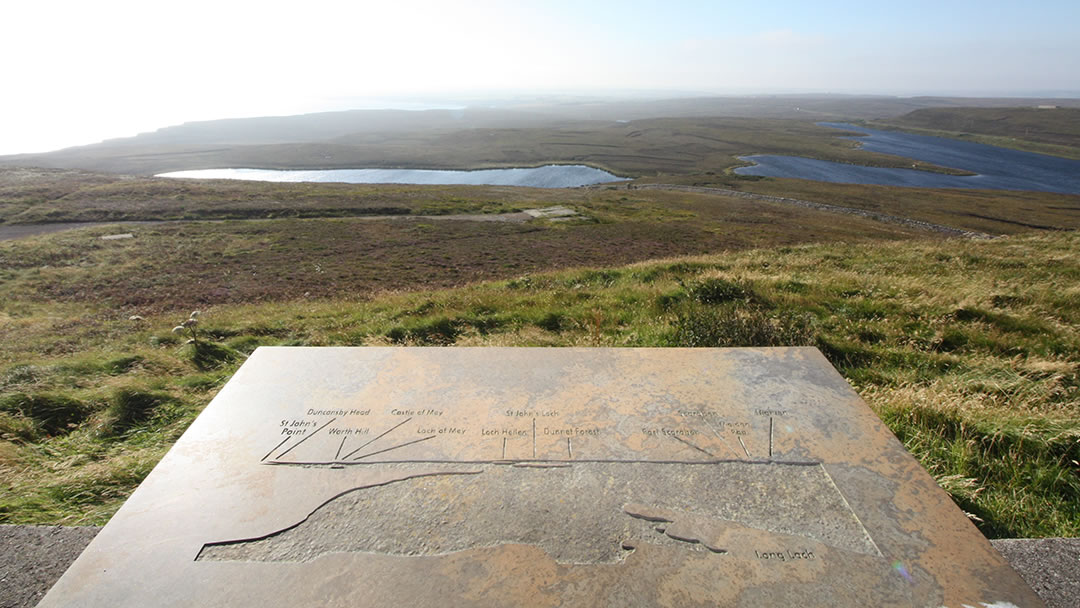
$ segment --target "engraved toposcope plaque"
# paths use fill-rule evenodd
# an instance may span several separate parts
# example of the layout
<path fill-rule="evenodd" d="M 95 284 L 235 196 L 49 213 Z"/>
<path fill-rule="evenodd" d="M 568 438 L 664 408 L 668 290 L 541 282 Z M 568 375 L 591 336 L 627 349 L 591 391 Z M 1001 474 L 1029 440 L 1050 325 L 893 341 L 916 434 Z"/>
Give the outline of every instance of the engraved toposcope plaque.
<path fill-rule="evenodd" d="M 261 348 L 247 361 L 44 599 L 41 606 L 652 606 L 1042 606 L 1040 601 L 816 349 Z"/>

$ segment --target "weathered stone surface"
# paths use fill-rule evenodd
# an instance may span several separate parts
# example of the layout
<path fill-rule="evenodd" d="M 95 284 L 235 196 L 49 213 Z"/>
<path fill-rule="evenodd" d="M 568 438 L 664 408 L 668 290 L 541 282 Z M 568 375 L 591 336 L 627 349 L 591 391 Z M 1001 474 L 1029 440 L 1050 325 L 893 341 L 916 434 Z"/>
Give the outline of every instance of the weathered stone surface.
<path fill-rule="evenodd" d="M 1040 601 L 815 349 L 322 349 L 276 348 L 256 351 L 47 596 L 41 605 L 126 606 L 157 605 L 254 606 L 287 602 L 292 605 L 721 605 L 1040 606 Z"/>
<path fill-rule="evenodd" d="M 497 465 L 464 466 L 457 471 L 406 478 L 383 486 L 353 490 L 322 505 L 297 526 L 265 538 L 210 544 L 198 559 L 237 561 L 310 561 L 339 551 L 398 555 L 440 555 L 477 548 L 517 543 L 540 547 L 559 564 L 618 563 L 626 557 L 627 546 L 645 542 L 720 553 L 732 552 L 756 530 L 769 530 L 809 544 L 810 540 L 848 551 L 876 556 L 876 548 L 819 466 L 724 463 L 674 465 L 642 462 L 638 463 L 584 463 L 544 468 Z M 724 543 L 711 541 L 713 528 L 724 532 L 740 530 Z M 398 465 L 403 473 L 417 465 Z"/>

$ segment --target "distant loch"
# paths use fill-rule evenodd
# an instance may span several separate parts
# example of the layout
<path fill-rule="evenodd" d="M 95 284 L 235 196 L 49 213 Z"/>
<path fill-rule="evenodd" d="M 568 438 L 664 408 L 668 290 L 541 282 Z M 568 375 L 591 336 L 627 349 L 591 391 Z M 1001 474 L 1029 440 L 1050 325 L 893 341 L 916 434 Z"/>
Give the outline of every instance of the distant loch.
<path fill-rule="evenodd" d="M 736 174 L 805 179 L 825 182 L 936 188 L 1019 190 L 1040 191 L 1067 194 L 1080 194 L 1080 161 L 957 140 L 891 131 L 874 130 L 843 123 L 817 123 L 821 125 L 866 134 L 856 138 L 864 150 L 900 156 L 941 166 L 969 171 L 977 175 L 965 176 L 947 175 L 912 169 L 869 167 L 800 157 L 765 155 L 740 157 L 756 165 L 735 169 Z"/>
<path fill-rule="evenodd" d="M 582 165 L 548 165 L 540 167 L 469 170 L 374 169 L 296 170 L 279 170 L 235 168 L 178 171 L 159 174 L 157 177 L 203 179 L 225 179 L 280 182 L 331 182 L 365 184 L 387 183 L 398 184 L 455 185 L 486 185 L 519 186 L 543 188 L 567 188 L 628 180 L 602 170 Z"/>

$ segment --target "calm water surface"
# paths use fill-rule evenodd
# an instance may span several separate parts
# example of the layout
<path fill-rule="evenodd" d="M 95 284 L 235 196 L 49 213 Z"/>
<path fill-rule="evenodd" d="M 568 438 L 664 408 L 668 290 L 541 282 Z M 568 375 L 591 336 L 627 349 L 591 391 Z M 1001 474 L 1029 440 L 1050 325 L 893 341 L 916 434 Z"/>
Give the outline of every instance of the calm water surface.
<path fill-rule="evenodd" d="M 181 171 L 160 174 L 159 177 L 211 179 L 228 179 L 282 182 L 323 182 L 452 185 L 490 185 L 523 186 L 545 188 L 561 188 L 574 187 L 626 180 L 605 171 L 581 165 L 548 165 L 540 167 L 459 171 L 449 170 L 385 169 L 295 170 L 275 170 L 235 168 Z"/>
<path fill-rule="evenodd" d="M 951 176 L 910 169 L 867 167 L 799 157 L 766 155 L 741 157 L 757 164 L 736 169 L 737 174 L 808 179 L 827 182 L 938 188 L 1025 190 L 1080 194 L 1080 161 L 956 140 L 889 131 L 873 130 L 842 123 L 817 123 L 821 125 L 860 132 L 866 135 L 855 138 L 865 150 L 901 156 L 941 166 L 970 171 L 976 176 Z"/>

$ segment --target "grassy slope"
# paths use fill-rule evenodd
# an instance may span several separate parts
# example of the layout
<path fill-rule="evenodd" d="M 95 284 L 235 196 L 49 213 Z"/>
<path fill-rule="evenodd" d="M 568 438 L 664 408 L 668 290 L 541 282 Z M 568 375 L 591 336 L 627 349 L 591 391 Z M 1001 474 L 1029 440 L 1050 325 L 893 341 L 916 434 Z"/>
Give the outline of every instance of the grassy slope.
<path fill-rule="evenodd" d="M 877 124 L 903 129 L 924 134 L 970 140 L 982 143 L 1039 153 L 1080 159 L 1080 108 L 1037 109 L 1032 107 L 1012 108 L 966 108 L 932 108 L 920 109 L 902 116 L 878 122 Z"/>
<path fill-rule="evenodd" d="M 593 270 L 567 270 L 445 290 L 382 295 L 365 301 L 342 298 L 217 305 L 203 312 L 202 334 L 220 346 L 195 350 L 169 331 L 188 311 L 162 312 L 134 320 L 106 300 L 42 300 L 24 279 L 45 269 L 4 267 L 4 298 L 0 299 L 0 434 L 0 522 L 100 523 L 106 520 L 252 349 L 261 344 L 358 345 L 387 344 L 666 346 L 724 346 L 744 344 L 806 343 L 818 345 L 942 484 L 991 536 L 1075 536 L 1080 533 L 1080 287 L 1080 234 L 1065 232 L 995 240 L 783 246 Z M 72 233 L 1 246 L 6 253 L 55 252 L 69 246 Z M 67 251 L 75 267 L 92 268 L 95 256 Z"/>

